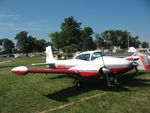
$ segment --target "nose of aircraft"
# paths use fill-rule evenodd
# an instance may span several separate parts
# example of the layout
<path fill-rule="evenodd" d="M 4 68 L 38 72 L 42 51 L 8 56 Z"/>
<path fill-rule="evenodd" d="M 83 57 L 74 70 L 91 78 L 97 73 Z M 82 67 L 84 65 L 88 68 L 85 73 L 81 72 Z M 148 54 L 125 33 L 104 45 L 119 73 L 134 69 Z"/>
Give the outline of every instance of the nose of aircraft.
<path fill-rule="evenodd" d="M 28 68 L 25 66 L 18 66 L 20 67 L 16 67 L 11 70 L 11 72 L 16 73 L 14 74 L 24 75 L 28 73 Z"/>
<path fill-rule="evenodd" d="M 116 68 L 114 67 L 119 68 L 127 68 L 132 64 L 127 60 L 122 58 L 110 57 L 104 57 L 104 61 L 106 65 L 108 65 L 111 69 L 111 67 Z"/>
<path fill-rule="evenodd" d="M 122 73 L 123 73 L 128 71 L 133 68 L 131 68 L 131 63 L 127 60 L 122 58 L 110 57 L 105 57 L 104 59 L 106 67 L 110 68 L 110 72 L 115 74 L 119 73 L 117 74 Z"/>

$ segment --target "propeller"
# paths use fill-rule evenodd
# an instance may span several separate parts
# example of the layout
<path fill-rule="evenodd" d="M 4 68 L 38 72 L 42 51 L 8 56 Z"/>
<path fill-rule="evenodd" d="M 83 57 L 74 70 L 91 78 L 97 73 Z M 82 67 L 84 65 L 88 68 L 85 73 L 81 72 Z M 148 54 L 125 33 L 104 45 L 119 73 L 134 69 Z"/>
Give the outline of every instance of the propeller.
<path fill-rule="evenodd" d="M 137 76 L 138 74 L 139 76 L 138 68 L 136 68 L 140 65 L 136 62 L 135 61 L 136 57 L 135 59 L 136 55 L 136 54 L 135 52 L 132 56 L 132 60 L 131 64 L 135 70 Z"/>
<path fill-rule="evenodd" d="M 101 69 L 106 78 L 107 84 L 109 86 L 111 86 L 110 77 L 109 78 L 110 69 L 107 67 L 105 65 L 104 60 L 102 55 L 103 67 Z"/>
<path fill-rule="evenodd" d="M 109 86 L 111 86 L 110 77 L 109 78 L 110 69 L 105 66 L 103 68 L 102 66 L 102 71 L 106 78 L 107 84 Z"/>
<path fill-rule="evenodd" d="M 137 66 L 138 68 L 139 64 L 133 60 L 131 64 L 135 70 L 137 76 L 138 74 L 139 76 L 139 72 Z"/>
<path fill-rule="evenodd" d="M 107 84 L 108 86 L 112 86 L 111 82 L 113 81 L 115 86 L 120 86 L 120 85 L 117 80 L 117 76 L 115 75 L 111 77 L 110 76 L 110 68 L 106 67 L 103 57 L 102 55 L 103 66 L 104 65 L 101 69 L 101 71 L 102 71 L 106 78 Z"/>
<path fill-rule="evenodd" d="M 134 54 L 132 56 L 132 60 L 131 64 L 135 70 L 137 76 L 138 74 L 139 76 L 139 72 L 137 67 L 140 65 L 136 62 L 135 63 L 135 59 L 137 59 L 136 53 L 137 54 L 135 51 Z"/>

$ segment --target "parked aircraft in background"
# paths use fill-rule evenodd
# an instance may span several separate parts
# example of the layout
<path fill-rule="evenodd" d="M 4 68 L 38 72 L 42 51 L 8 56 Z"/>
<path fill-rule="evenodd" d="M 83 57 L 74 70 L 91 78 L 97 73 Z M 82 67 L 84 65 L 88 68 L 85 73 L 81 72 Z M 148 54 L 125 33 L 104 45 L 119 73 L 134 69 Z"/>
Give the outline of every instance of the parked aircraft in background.
<path fill-rule="evenodd" d="M 76 85 L 79 86 L 80 84 L 80 79 L 83 77 L 92 77 L 105 78 L 108 86 L 117 85 L 119 84 L 117 80 L 118 73 L 119 74 L 124 73 L 130 70 L 135 69 L 138 74 L 137 65 L 138 67 L 138 63 L 134 62 L 134 57 L 131 62 L 131 59 L 130 61 L 126 59 L 113 57 L 111 56 L 106 56 L 106 54 L 102 52 L 98 51 L 89 51 L 81 53 L 76 56 L 72 59 L 66 60 L 58 60 L 54 59 L 52 52 L 51 46 L 50 46 L 46 48 L 46 63 L 42 63 L 32 64 L 33 65 L 49 65 L 49 69 L 29 69 L 25 66 L 21 66 L 13 68 L 11 71 L 14 73 L 22 75 L 26 75 L 28 73 L 64 73 L 69 74 L 68 77 L 71 74 L 73 74 L 77 76 L 77 77 L 75 80 Z"/>
<path fill-rule="evenodd" d="M 136 49 L 133 47 L 129 47 L 128 52 L 132 54 L 133 55 L 125 58 L 132 61 L 133 58 L 137 60 L 135 61 L 139 64 L 138 69 L 143 70 L 150 70 L 150 56 L 148 55 L 149 51 L 150 50 L 146 49 L 142 48 L 144 49 L 139 48 L 141 49 Z M 147 50 L 142 52 L 143 51 L 140 50 Z M 146 53 L 148 54 L 145 54 Z"/>

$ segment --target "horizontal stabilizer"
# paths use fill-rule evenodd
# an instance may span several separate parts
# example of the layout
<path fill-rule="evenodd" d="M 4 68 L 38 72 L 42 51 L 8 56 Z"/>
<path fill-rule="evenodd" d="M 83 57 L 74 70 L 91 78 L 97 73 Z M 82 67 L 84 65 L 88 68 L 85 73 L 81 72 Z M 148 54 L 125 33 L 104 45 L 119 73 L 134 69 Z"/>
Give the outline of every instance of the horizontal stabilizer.
<path fill-rule="evenodd" d="M 54 63 L 36 63 L 34 64 L 30 64 L 33 66 L 46 65 L 50 65 Z"/>

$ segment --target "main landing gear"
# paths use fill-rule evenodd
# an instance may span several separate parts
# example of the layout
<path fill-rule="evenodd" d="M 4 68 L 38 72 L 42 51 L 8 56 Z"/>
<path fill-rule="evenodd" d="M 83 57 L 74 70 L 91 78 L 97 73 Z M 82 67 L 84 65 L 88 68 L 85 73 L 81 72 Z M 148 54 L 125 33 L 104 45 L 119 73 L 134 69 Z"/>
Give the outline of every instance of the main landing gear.
<path fill-rule="evenodd" d="M 120 84 L 119 84 L 117 79 L 117 75 L 115 75 L 111 76 L 110 73 L 110 69 L 106 67 L 103 67 L 101 70 L 104 76 L 104 77 L 106 80 L 108 86 L 120 86 Z"/>
<path fill-rule="evenodd" d="M 76 90 L 81 87 L 81 77 L 80 76 L 76 76 L 73 82 L 75 89 Z"/>
<path fill-rule="evenodd" d="M 113 76 L 105 75 L 107 84 L 109 87 L 111 86 L 115 87 L 113 86 L 119 87 L 120 85 L 120 84 L 117 79 L 117 75 Z"/>

